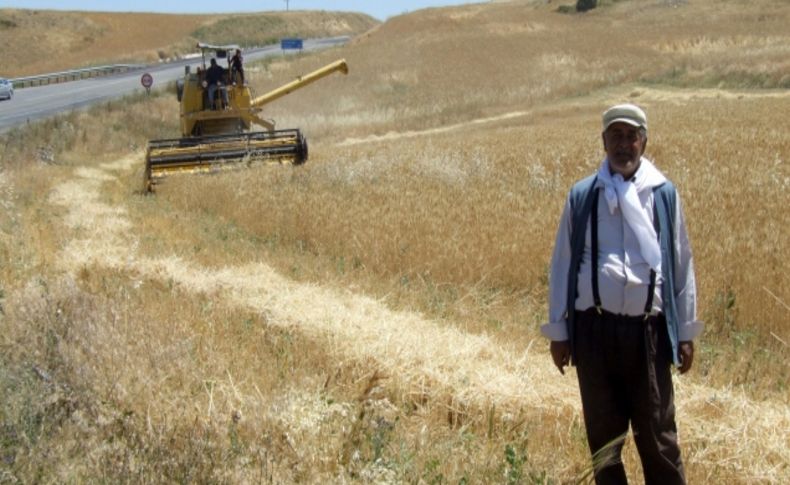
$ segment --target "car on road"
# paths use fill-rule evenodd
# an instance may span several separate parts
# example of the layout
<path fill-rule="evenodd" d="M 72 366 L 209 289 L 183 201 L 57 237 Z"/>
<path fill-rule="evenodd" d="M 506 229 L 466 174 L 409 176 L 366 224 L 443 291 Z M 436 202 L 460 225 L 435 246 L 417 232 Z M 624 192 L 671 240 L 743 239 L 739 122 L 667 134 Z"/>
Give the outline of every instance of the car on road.
<path fill-rule="evenodd" d="M 14 92 L 13 83 L 9 80 L 4 78 L 0 78 L 0 99 L 12 99 Z"/>

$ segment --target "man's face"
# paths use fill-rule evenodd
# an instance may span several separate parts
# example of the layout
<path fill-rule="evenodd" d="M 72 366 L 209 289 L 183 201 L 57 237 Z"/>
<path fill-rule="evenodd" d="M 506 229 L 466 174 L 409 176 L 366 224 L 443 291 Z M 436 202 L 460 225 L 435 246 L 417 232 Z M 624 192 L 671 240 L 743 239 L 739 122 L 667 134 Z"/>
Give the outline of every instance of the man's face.
<path fill-rule="evenodd" d="M 635 173 L 639 166 L 639 160 L 645 149 L 647 141 L 646 137 L 641 133 L 639 128 L 626 123 L 616 122 L 609 126 L 603 134 L 603 140 L 604 146 L 609 162 L 610 170 L 616 173 L 620 173 L 627 180 Z"/>

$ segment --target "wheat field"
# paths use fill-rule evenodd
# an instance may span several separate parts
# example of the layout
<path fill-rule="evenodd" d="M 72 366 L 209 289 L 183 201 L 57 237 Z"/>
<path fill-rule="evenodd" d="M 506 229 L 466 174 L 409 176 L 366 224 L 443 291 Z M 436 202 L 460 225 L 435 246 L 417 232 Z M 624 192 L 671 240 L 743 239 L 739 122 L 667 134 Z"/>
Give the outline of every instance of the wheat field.
<path fill-rule="evenodd" d="M 553 2 L 503 2 L 421 11 L 391 19 L 338 50 L 247 67 L 252 88 L 260 93 L 338 57 L 347 58 L 351 71 L 277 101 L 265 114 L 283 127 L 301 127 L 311 143 L 311 158 L 302 168 L 263 167 L 202 177 L 172 177 L 151 198 L 139 194 L 145 140 L 177 135 L 177 105 L 172 93 L 125 99 L 12 132 L 0 143 L 1 356 L 0 471 L 3 481 L 85 482 L 380 483 L 579 483 L 590 474 L 575 376 L 556 373 L 537 327 L 546 319 L 547 268 L 559 214 L 570 184 L 594 170 L 601 159 L 600 114 L 611 103 L 631 100 L 647 109 L 650 126 L 647 156 L 679 186 L 695 258 L 701 318 L 706 324 L 692 373 L 675 379 L 681 444 L 690 483 L 786 483 L 790 477 L 788 229 L 790 127 L 789 5 L 780 1 L 608 2 L 586 15 L 560 14 Z M 640 484 L 638 457 L 629 439 L 624 456 L 629 478 Z"/>

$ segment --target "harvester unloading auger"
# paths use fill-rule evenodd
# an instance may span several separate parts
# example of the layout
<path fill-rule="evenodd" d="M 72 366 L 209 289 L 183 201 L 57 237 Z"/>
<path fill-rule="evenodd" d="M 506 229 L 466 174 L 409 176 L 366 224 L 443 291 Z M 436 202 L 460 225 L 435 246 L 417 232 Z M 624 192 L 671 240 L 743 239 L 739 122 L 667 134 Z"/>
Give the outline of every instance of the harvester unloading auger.
<path fill-rule="evenodd" d="M 349 73 L 345 59 L 334 62 L 254 99 L 247 85 L 240 82 L 223 83 L 227 89 L 228 106 L 221 106 L 222 96 L 219 90 L 215 93 L 216 106 L 209 106 L 205 80 L 206 70 L 205 55 L 207 51 L 216 52 L 218 58 L 222 59 L 238 46 L 217 46 L 197 44 L 203 53 L 203 68 L 192 74 L 187 66 L 184 78 L 177 81 L 177 93 L 180 104 L 180 114 L 182 139 L 150 140 L 147 151 L 144 182 L 146 191 L 152 191 L 157 181 L 170 174 L 182 172 L 193 173 L 209 172 L 237 167 L 242 163 L 262 161 L 282 164 L 297 165 L 305 162 L 308 155 L 307 141 L 298 129 L 276 130 L 273 122 L 260 117 L 262 107 L 275 100 L 337 71 Z M 266 131 L 250 131 L 253 125 L 263 127 Z"/>

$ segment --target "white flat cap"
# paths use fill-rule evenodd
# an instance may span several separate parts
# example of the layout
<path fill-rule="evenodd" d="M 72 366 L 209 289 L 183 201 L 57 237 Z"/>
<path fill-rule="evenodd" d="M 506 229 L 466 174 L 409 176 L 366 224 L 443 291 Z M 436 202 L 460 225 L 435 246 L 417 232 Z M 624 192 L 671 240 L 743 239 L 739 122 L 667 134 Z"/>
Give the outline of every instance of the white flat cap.
<path fill-rule="evenodd" d="M 611 107 L 604 112 L 602 117 L 603 125 L 603 132 L 612 124 L 618 122 L 626 123 L 635 127 L 640 127 L 647 130 L 647 121 L 645 112 L 637 106 L 632 104 L 620 104 Z"/>

